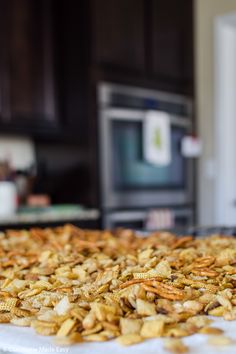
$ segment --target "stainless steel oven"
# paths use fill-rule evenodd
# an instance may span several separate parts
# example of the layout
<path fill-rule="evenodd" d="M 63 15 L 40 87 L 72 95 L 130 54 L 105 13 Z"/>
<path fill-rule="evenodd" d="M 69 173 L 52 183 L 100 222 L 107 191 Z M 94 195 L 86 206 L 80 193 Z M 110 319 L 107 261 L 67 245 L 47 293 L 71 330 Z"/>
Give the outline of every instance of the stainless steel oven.
<path fill-rule="evenodd" d="M 111 229 L 115 229 L 121 227 L 129 228 L 139 230 L 145 230 L 149 231 L 154 230 L 149 228 L 147 222 L 149 214 L 149 210 L 140 210 L 120 210 L 108 212 L 105 212 L 103 221 L 105 227 Z M 183 230 L 192 226 L 193 224 L 193 212 L 191 208 L 170 208 L 174 218 L 173 227 L 175 231 L 179 230 L 183 231 Z M 162 229 L 161 227 L 155 229 Z"/>
<path fill-rule="evenodd" d="M 191 100 L 183 96 L 139 88 L 113 84 L 101 83 L 98 88 L 99 106 L 99 134 L 100 164 L 101 206 L 105 210 L 144 208 L 173 205 L 178 206 L 190 205 L 193 201 L 193 173 L 192 162 L 181 155 L 181 142 L 183 137 L 191 133 L 192 129 L 192 107 Z M 170 118 L 171 130 L 171 162 L 166 166 L 156 166 L 145 161 L 142 149 L 142 131 L 145 114 L 149 109 L 167 112 Z"/>

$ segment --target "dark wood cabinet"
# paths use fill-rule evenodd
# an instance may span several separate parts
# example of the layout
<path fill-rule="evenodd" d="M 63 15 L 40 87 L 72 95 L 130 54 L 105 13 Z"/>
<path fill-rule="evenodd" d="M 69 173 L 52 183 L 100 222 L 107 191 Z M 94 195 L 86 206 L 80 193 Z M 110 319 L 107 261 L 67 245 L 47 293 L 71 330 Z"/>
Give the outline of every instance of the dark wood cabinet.
<path fill-rule="evenodd" d="M 92 56 L 93 64 L 98 65 L 104 68 L 112 69 L 144 72 L 145 68 L 145 19 L 144 15 L 145 11 L 145 5 L 143 0 L 91 0 L 90 4 L 92 35 Z"/>
<path fill-rule="evenodd" d="M 88 46 L 89 48 L 88 38 L 89 26 L 87 14 L 87 2 L 83 0 L 70 0 L 68 5 L 68 0 L 54 0 L 54 22 L 56 67 L 58 107 L 60 112 L 61 120 L 61 135 L 66 136 L 81 145 L 85 145 L 88 140 L 88 108 L 91 103 L 88 100 L 88 88 L 89 82 L 88 75 L 89 53 Z"/>
<path fill-rule="evenodd" d="M 28 0 L 1 0 L 0 6 L 1 10 L 0 21 L 1 19 L 1 42 L 2 60 L 1 64 L 2 80 L 2 88 L 1 92 L 2 104 L 1 124 L 12 129 L 30 132 L 51 128 L 53 129 L 57 124 L 57 120 L 55 98 L 55 88 L 53 60 L 52 17 L 52 0 L 46 0 L 36 1 Z"/>
<path fill-rule="evenodd" d="M 144 86 L 155 86 L 159 89 L 177 92 L 188 92 L 193 80 L 193 17 L 192 0 L 90 0 L 88 20 L 91 26 L 90 35 L 88 42 L 91 46 L 92 60 L 92 67 L 95 71 L 97 80 L 103 78 L 113 81 L 119 81 Z"/>
<path fill-rule="evenodd" d="M 158 78 L 164 80 L 173 81 L 177 80 L 182 84 L 187 81 L 192 79 L 193 56 L 192 55 L 193 45 L 192 47 L 193 40 L 192 1 L 188 0 L 175 0 L 169 1 L 151 0 L 150 27 L 150 36 L 151 40 L 150 44 L 151 66 L 150 71 Z"/>
<path fill-rule="evenodd" d="M 63 137 L 67 136 L 69 140 L 72 136 L 83 144 L 87 142 L 91 131 L 96 131 L 96 87 L 98 82 L 102 80 L 153 88 L 166 91 L 193 93 L 193 27 L 192 0 L 41 0 L 0 0 L 0 126 L 1 130 L 30 134 L 34 136 Z"/>

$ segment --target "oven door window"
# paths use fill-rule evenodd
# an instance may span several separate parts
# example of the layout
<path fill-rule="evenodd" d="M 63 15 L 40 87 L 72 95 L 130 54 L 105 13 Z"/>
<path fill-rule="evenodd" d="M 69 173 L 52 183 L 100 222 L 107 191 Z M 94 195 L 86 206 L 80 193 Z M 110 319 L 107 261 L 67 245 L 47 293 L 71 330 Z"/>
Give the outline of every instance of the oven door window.
<path fill-rule="evenodd" d="M 117 190 L 162 189 L 181 189 L 185 187 L 186 175 L 186 165 L 184 157 L 181 154 L 181 140 L 186 134 L 186 129 L 184 128 L 172 125 L 171 132 L 171 163 L 166 166 L 159 166 L 151 164 L 145 161 L 143 157 L 143 147 L 142 132 L 143 124 L 141 121 L 111 120 L 111 130 L 112 152 L 111 158 L 112 162 L 113 184 L 113 188 Z"/>

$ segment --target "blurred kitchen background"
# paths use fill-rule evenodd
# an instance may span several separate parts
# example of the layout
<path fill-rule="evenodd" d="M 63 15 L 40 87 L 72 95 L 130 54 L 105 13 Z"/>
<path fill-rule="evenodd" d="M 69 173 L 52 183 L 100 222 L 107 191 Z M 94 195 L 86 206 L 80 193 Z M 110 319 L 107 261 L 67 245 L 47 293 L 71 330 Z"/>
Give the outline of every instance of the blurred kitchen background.
<path fill-rule="evenodd" d="M 225 226 L 236 225 L 236 173 L 235 144 L 236 118 L 236 0 L 5 0 L 0 1 L 0 228 L 57 225 L 70 221 L 81 227 L 101 228 L 130 227 L 138 229 L 176 229 L 199 225 Z"/>

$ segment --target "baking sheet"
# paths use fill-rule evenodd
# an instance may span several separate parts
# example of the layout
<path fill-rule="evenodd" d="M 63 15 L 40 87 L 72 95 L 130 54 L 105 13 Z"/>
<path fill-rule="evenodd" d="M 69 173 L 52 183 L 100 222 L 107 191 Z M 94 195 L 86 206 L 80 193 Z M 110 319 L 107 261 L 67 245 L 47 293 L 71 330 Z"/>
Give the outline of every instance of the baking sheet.
<path fill-rule="evenodd" d="M 45 353 L 92 354 L 111 354 L 126 354 L 127 352 L 130 354 L 166 354 L 169 352 L 163 349 L 163 339 L 157 339 L 147 340 L 141 343 L 127 347 L 121 346 L 113 340 L 108 342 L 96 343 L 83 343 L 67 347 L 58 346 L 53 343 L 53 337 L 48 337 L 37 335 L 32 328 L 17 327 L 12 325 L 8 325 L 0 324 L 0 350 L 6 352 L 26 354 Z M 213 354 L 219 353 L 226 354 L 236 354 L 236 321 L 226 321 L 222 319 L 216 319 L 211 325 L 215 327 L 221 328 L 225 331 L 224 335 L 228 336 L 234 340 L 233 344 L 229 346 L 217 346 L 208 345 L 207 342 L 209 336 L 198 334 L 183 338 L 183 342 L 190 347 L 190 354 L 204 354 L 202 353 Z"/>

